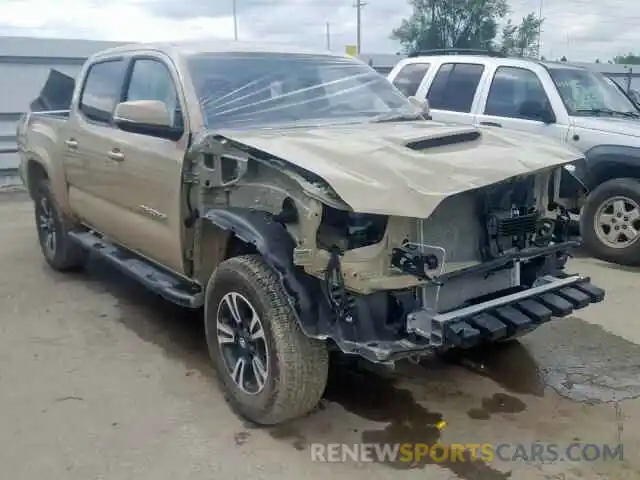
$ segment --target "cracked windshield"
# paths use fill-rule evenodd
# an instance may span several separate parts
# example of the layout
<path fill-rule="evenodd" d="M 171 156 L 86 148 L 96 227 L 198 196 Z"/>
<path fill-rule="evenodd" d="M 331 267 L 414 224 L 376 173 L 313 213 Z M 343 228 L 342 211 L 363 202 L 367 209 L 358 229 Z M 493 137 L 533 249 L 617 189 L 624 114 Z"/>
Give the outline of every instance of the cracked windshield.
<path fill-rule="evenodd" d="M 640 480 L 640 322 L 636 314 L 640 269 L 640 2 L 611 0 L 0 0 L 0 321 L 0 480 L 328 480 Z"/>

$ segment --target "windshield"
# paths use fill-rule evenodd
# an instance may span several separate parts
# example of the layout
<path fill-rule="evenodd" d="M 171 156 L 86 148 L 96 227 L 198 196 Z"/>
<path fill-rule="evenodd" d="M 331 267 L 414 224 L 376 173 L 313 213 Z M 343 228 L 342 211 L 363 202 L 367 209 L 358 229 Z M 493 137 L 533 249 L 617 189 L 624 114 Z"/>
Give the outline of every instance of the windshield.
<path fill-rule="evenodd" d="M 368 66 L 355 59 L 322 55 L 267 53 L 196 54 L 188 59 L 188 66 L 201 106 L 207 128 L 228 128 L 265 126 L 290 123 L 319 124 L 358 119 L 358 121 L 377 120 L 407 117 L 421 118 L 421 109 L 414 105 L 384 77 Z"/>
<path fill-rule="evenodd" d="M 615 85 L 600 74 L 584 69 L 561 67 L 548 67 L 549 72 L 568 110 L 571 115 L 584 115 L 608 113 L 637 114 L 638 111 L 630 100 Z"/>

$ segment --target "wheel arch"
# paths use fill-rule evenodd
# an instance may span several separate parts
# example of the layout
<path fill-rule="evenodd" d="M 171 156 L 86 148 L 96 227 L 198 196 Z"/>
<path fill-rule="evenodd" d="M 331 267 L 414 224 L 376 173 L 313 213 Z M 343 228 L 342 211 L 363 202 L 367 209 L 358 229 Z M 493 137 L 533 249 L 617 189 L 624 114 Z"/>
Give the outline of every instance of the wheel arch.
<path fill-rule="evenodd" d="M 273 216 L 267 212 L 240 208 L 211 209 L 203 215 L 204 219 L 224 233 L 224 241 L 219 244 L 218 253 L 220 260 L 247 253 L 259 253 L 267 265 L 275 271 L 288 295 L 291 304 L 297 316 L 298 323 L 305 334 L 312 336 L 312 325 L 316 324 L 318 308 L 307 282 L 308 277 L 294 265 L 293 257 L 296 243 L 284 226 L 274 220 Z"/>
<path fill-rule="evenodd" d="M 37 185 L 41 180 L 49 178 L 49 173 L 44 163 L 36 158 L 30 158 L 26 161 L 24 170 L 25 178 L 25 182 L 28 192 L 32 199 L 34 198 L 35 189 Z"/>
<path fill-rule="evenodd" d="M 31 152 L 29 157 L 24 160 L 22 164 L 25 185 L 33 199 L 33 188 L 40 179 L 48 178 L 51 184 L 50 187 L 56 203 L 62 214 L 69 217 L 74 216 L 69 207 L 68 196 L 67 181 L 61 158 L 52 157 L 44 148 L 36 148 Z"/>
<path fill-rule="evenodd" d="M 586 162 L 585 183 L 590 190 L 609 180 L 616 178 L 631 178 L 640 179 L 640 148 L 627 146 L 613 145 L 598 145 L 585 152 Z"/>

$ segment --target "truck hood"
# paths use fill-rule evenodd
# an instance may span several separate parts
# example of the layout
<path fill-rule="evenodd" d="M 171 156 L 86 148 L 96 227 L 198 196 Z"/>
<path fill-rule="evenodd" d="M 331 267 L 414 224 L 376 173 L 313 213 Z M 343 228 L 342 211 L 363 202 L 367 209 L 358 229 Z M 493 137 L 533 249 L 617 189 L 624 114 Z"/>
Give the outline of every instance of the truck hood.
<path fill-rule="evenodd" d="M 576 127 L 591 130 L 609 133 L 632 136 L 636 137 L 640 137 L 640 120 L 631 118 L 584 117 L 573 117 L 573 122 Z"/>
<path fill-rule="evenodd" d="M 496 183 L 517 176 L 554 168 L 580 159 L 582 155 L 576 150 L 570 149 L 540 136 L 514 132 L 475 129 L 470 127 L 448 125 L 429 121 L 389 123 L 368 123 L 352 125 L 281 128 L 246 131 L 220 131 L 214 132 L 234 142 L 263 151 L 323 178 L 355 212 L 422 218 L 428 217 L 442 200 L 451 195 Z"/>

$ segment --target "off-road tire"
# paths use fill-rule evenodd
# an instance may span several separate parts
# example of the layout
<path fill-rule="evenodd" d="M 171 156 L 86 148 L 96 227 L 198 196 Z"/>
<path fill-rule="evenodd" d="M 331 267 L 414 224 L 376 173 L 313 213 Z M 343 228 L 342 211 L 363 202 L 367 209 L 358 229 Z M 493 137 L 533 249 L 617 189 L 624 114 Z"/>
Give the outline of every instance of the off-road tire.
<path fill-rule="evenodd" d="M 324 342 L 307 337 L 301 330 L 277 274 L 257 255 L 243 255 L 228 259 L 220 264 L 208 282 L 205 308 L 205 330 L 209 352 L 220 384 L 231 408 L 243 418 L 260 425 L 274 425 L 305 415 L 316 407 L 323 394 L 327 382 L 329 359 L 328 349 Z M 269 373 L 260 393 L 249 394 L 242 390 L 234 381 L 222 355 L 217 336 L 217 317 L 218 309 L 225 295 L 232 292 L 241 294 L 250 302 L 261 319 L 268 356 Z"/>
<path fill-rule="evenodd" d="M 47 263 L 54 270 L 61 272 L 76 270 L 84 265 L 86 258 L 86 251 L 76 243 L 71 240 L 68 234 L 72 224 L 61 214 L 50 188 L 49 179 L 43 178 L 36 184 L 33 194 L 35 219 L 40 247 Z M 53 233 L 55 239 L 54 248 L 47 248 L 46 236 L 40 225 L 45 208 L 44 205 L 48 205 L 49 217 L 53 226 Z"/>
<path fill-rule="evenodd" d="M 595 188 L 589 195 L 580 216 L 580 231 L 585 248 L 592 256 L 605 261 L 623 265 L 640 265 L 640 240 L 624 248 L 612 248 L 598 238 L 595 227 L 595 218 L 601 205 L 609 199 L 620 196 L 628 198 L 640 205 L 640 181 L 629 178 L 608 180 Z"/>

